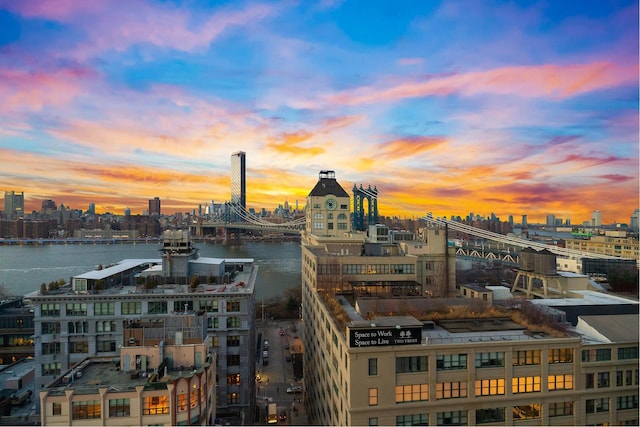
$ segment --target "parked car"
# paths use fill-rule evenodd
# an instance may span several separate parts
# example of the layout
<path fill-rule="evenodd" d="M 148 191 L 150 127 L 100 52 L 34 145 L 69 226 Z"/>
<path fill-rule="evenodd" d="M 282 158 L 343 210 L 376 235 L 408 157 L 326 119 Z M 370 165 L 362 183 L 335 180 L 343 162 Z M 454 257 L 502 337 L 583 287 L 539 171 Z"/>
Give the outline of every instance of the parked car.
<path fill-rule="evenodd" d="M 289 343 L 287 342 L 285 342 L 284 347 L 285 349 L 289 349 Z"/>
<path fill-rule="evenodd" d="M 300 393 L 302 392 L 302 388 L 301 386 L 293 385 L 289 387 L 288 387 L 286 391 L 288 393 Z"/>
<path fill-rule="evenodd" d="M 286 410 L 281 410 L 278 417 L 279 421 L 283 421 L 282 422 L 286 421 L 287 417 L 287 415 Z"/>
<path fill-rule="evenodd" d="M 292 361 L 292 357 L 289 353 L 287 356 L 286 354 L 286 360 L 287 362 L 291 362 Z"/>

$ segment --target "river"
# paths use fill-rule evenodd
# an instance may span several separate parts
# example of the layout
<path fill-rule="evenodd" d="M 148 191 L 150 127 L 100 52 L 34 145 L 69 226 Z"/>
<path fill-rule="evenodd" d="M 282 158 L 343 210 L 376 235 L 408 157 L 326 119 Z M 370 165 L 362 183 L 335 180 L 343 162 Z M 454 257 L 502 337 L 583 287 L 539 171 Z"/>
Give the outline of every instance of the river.
<path fill-rule="evenodd" d="M 92 270 L 97 266 L 115 263 L 124 259 L 147 258 L 161 258 L 159 243 L 128 243 L 124 244 L 54 244 L 0 246 L 0 284 L 6 294 L 19 296 L 38 290 L 41 284 L 63 279 L 67 281 L 73 276 Z M 253 258 L 259 267 L 256 285 L 256 299 L 267 299 L 281 295 L 287 289 L 301 286 L 301 254 L 299 242 L 244 242 L 240 245 L 232 246 L 208 243 L 196 243 L 200 256 L 218 258 Z"/>

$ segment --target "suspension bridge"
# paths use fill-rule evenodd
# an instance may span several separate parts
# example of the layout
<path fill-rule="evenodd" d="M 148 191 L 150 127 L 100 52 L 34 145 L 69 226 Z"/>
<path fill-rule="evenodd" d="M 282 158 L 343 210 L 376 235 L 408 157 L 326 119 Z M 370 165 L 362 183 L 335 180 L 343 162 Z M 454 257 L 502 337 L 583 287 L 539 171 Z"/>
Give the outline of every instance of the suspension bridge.
<path fill-rule="evenodd" d="M 609 259 L 620 259 L 616 257 L 590 252 L 574 250 L 508 235 L 500 234 L 468 225 L 463 223 L 435 217 L 429 214 L 421 218 L 426 224 L 463 233 L 480 241 L 456 248 L 456 255 L 489 260 L 497 260 L 502 262 L 516 265 L 519 261 L 519 253 L 521 249 L 530 248 L 537 250 L 547 250 L 561 257 L 577 260 L 584 258 Z M 296 218 L 279 222 L 272 222 L 247 211 L 239 205 L 228 203 L 225 212 L 195 226 L 200 228 L 195 235 L 204 235 L 207 231 L 224 230 L 226 236 L 240 230 L 251 230 L 269 233 L 277 233 L 291 235 L 300 235 L 305 228 L 306 222 L 305 217 Z M 354 185 L 354 229 L 359 224 L 364 224 L 364 200 L 369 202 L 369 217 L 367 223 L 377 220 L 377 190 L 357 188 Z"/>

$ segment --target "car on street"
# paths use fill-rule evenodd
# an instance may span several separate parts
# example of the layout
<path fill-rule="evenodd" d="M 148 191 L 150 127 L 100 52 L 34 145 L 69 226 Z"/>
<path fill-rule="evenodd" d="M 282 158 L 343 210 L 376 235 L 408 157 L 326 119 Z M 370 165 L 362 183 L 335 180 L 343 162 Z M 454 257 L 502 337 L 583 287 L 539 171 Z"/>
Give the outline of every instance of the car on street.
<path fill-rule="evenodd" d="M 286 349 L 289 349 L 289 344 L 287 341 L 284 345 L 285 350 Z"/>
<path fill-rule="evenodd" d="M 302 388 L 301 386 L 293 385 L 291 386 L 289 386 L 286 391 L 288 393 L 300 393 L 302 392 Z"/>
<path fill-rule="evenodd" d="M 292 359 L 291 355 L 286 355 L 286 360 L 287 362 L 291 362 L 292 360 Z"/>
<path fill-rule="evenodd" d="M 287 417 L 286 409 L 285 411 L 284 409 L 280 411 L 278 416 L 278 420 L 282 422 L 286 421 Z"/>

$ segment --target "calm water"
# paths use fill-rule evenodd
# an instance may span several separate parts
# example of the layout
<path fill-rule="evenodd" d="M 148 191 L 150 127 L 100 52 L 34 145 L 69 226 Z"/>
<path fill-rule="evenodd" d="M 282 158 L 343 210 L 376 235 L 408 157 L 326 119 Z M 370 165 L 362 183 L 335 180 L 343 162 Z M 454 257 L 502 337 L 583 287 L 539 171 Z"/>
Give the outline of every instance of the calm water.
<path fill-rule="evenodd" d="M 39 289 L 41 284 L 63 279 L 68 281 L 70 277 L 92 270 L 99 264 L 107 265 L 129 258 L 160 258 L 160 244 L 139 244 L 123 244 L 101 245 L 86 244 L 23 246 L 0 246 L 0 283 L 8 295 L 23 295 Z M 200 255 L 204 257 L 231 258 L 253 258 L 259 266 L 256 288 L 256 299 L 266 299 L 281 295 L 284 290 L 301 286 L 301 259 L 300 244 L 296 242 L 246 242 L 238 246 L 226 246 L 213 244 L 197 243 Z"/>

